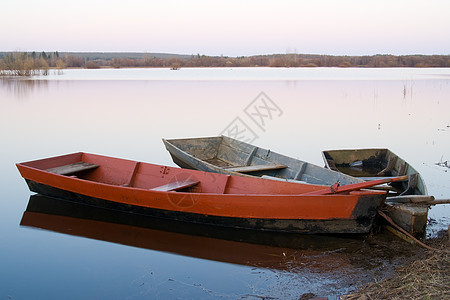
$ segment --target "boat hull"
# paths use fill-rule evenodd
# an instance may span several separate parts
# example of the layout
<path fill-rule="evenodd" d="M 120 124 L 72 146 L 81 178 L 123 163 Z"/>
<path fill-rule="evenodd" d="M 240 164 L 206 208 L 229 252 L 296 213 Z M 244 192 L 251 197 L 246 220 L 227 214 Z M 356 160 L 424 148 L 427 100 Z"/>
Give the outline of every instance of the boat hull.
<path fill-rule="evenodd" d="M 367 196 L 360 198 L 357 207 L 355 207 L 355 212 L 361 212 L 360 216 L 354 218 L 342 219 L 338 218 L 321 220 L 309 219 L 283 219 L 261 218 L 245 218 L 216 216 L 171 210 L 159 209 L 148 207 L 132 205 L 119 202 L 111 201 L 56 188 L 29 180 L 25 180 L 30 190 L 38 194 L 55 198 L 62 199 L 93 206 L 157 218 L 209 225 L 254 230 L 275 231 L 308 234 L 364 234 L 369 232 L 373 225 L 374 217 L 379 206 L 379 196 Z"/>

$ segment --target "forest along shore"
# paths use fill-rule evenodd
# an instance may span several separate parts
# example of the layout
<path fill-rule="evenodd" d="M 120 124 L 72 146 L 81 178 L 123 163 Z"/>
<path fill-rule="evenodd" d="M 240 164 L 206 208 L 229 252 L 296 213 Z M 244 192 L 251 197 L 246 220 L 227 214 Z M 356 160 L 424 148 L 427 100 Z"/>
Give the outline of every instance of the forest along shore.
<path fill-rule="evenodd" d="M 169 68 L 174 69 L 194 67 L 338 67 L 381 68 L 410 67 L 419 68 L 432 67 L 441 68 L 450 67 L 450 55 L 384 55 L 360 56 L 344 56 L 301 54 L 294 53 L 232 57 L 224 56 L 211 56 L 196 54 L 188 55 L 161 53 L 132 53 L 110 52 L 38 52 L 0 52 L 0 76 L 29 76 L 38 73 L 45 74 L 47 69 L 82 68 L 92 69 L 103 68 L 127 68 L 140 67 Z"/>

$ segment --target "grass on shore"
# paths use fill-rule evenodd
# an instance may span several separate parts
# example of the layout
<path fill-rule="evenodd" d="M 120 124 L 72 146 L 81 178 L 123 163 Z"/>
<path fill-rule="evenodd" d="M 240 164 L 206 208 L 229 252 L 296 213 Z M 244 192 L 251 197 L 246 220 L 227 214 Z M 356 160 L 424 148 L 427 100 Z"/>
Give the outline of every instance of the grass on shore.
<path fill-rule="evenodd" d="M 361 300 L 384 299 L 450 299 L 450 244 L 448 235 L 446 233 L 445 236 L 438 239 L 431 240 L 426 243 L 438 250 L 425 250 L 415 259 L 409 263 L 398 268 L 393 277 L 377 282 L 370 283 L 363 287 L 357 292 L 343 296 L 339 299 L 346 300 Z"/>

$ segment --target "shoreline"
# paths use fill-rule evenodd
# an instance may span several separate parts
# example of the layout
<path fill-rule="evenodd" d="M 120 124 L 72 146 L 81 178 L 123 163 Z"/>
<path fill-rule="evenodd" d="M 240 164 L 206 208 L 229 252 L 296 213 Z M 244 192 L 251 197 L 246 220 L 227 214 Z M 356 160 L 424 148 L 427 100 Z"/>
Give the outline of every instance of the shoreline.
<path fill-rule="evenodd" d="M 450 225 L 448 230 L 444 230 L 440 232 L 438 237 L 425 240 L 429 246 L 437 250 L 418 249 L 417 254 L 411 258 L 404 264 L 396 268 L 393 275 L 379 282 L 375 281 L 360 287 L 357 287 L 357 291 L 340 297 L 340 300 L 386 299 L 443 299 L 450 296 L 450 265 Z"/>

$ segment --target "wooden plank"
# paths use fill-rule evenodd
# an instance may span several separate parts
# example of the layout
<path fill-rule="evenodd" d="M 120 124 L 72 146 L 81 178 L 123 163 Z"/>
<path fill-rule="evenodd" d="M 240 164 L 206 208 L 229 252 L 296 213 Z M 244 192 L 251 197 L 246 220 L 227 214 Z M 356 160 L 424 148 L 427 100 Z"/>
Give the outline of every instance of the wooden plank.
<path fill-rule="evenodd" d="M 280 178 L 267 175 L 264 175 L 260 178 L 267 179 L 278 181 L 290 182 L 295 183 L 308 184 L 307 182 L 299 180 L 292 179 Z"/>
<path fill-rule="evenodd" d="M 382 176 L 392 171 L 394 168 L 398 158 L 397 156 L 390 156 L 388 162 L 387 167 L 378 173 L 377 175 Z M 399 173 L 398 175 L 400 175 Z"/>
<path fill-rule="evenodd" d="M 398 176 L 371 176 L 365 177 L 367 176 L 359 177 L 360 176 L 356 177 L 365 181 L 369 181 L 383 179 L 387 179 L 396 177 Z"/>
<path fill-rule="evenodd" d="M 125 187 L 132 187 L 132 186 L 134 182 L 134 180 L 136 176 L 138 168 L 139 168 L 140 162 L 135 162 L 135 164 L 129 180 L 126 184 L 122 185 Z"/>
<path fill-rule="evenodd" d="M 258 149 L 258 147 L 254 147 L 254 148 L 247 158 L 244 164 L 245 166 L 249 166 L 253 157 L 256 153 Z"/>
<path fill-rule="evenodd" d="M 416 189 L 418 182 L 418 173 L 414 173 L 416 174 L 411 174 L 409 177 L 408 184 L 407 188 L 400 194 L 400 196 L 407 195 L 409 194 L 407 193 L 414 193 L 415 188 Z"/>
<path fill-rule="evenodd" d="M 410 238 L 418 244 L 425 248 L 426 248 L 433 251 L 437 249 L 435 249 L 425 244 L 418 240 L 413 236 L 405 230 L 398 225 L 388 216 L 383 212 L 379 210 L 378 213 L 381 216 L 387 221 L 396 229 Z"/>
<path fill-rule="evenodd" d="M 299 170 L 296 175 L 295 174 L 294 180 L 300 180 L 306 168 L 307 163 L 305 162 L 303 163 L 302 164 Z"/>
<path fill-rule="evenodd" d="M 401 239 L 411 244 L 414 244 L 415 242 L 415 241 L 405 234 L 396 229 L 390 225 L 386 224 L 387 225 L 383 225 L 383 227 L 396 236 Z"/>
<path fill-rule="evenodd" d="M 225 194 L 227 186 L 228 183 L 231 176 L 230 175 L 226 175 L 226 176 L 221 177 L 220 176 L 218 180 L 216 180 L 217 186 L 216 192 L 219 194 Z"/>
<path fill-rule="evenodd" d="M 399 170 L 397 175 L 399 176 L 406 175 L 407 173 L 408 167 L 409 167 L 407 163 L 405 162 L 403 162 L 400 166 Z"/>
<path fill-rule="evenodd" d="M 228 168 L 226 170 L 243 173 L 268 170 L 282 169 L 287 167 L 287 166 L 280 164 L 269 164 L 267 165 L 258 165 L 244 166 L 240 166 L 236 167 Z"/>
<path fill-rule="evenodd" d="M 189 179 L 186 180 L 171 182 L 167 184 L 153 188 L 150 190 L 157 191 L 176 191 L 185 188 L 193 186 L 198 184 L 199 182 L 200 181 Z"/>
<path fill-rule="evenodd" d="M 77 173 L 83 171 L 91 170 L 99 167 L 99 165 L 83 162 L 78 162 L 71 164 L 57 167 L 48 169 L 46 171 L 57 174 L 62 175 L 69 175 Z"/>
<path fill-rule="evenodd" d="M 405 196 L 401 196 L 387 197 L 386 200 L 387 202 L 402 203 L 423 203 L 423 202 L 427 203 L 433 201 L 434 201 L 434 196 L 426 195 L 403 195 Z"/>

